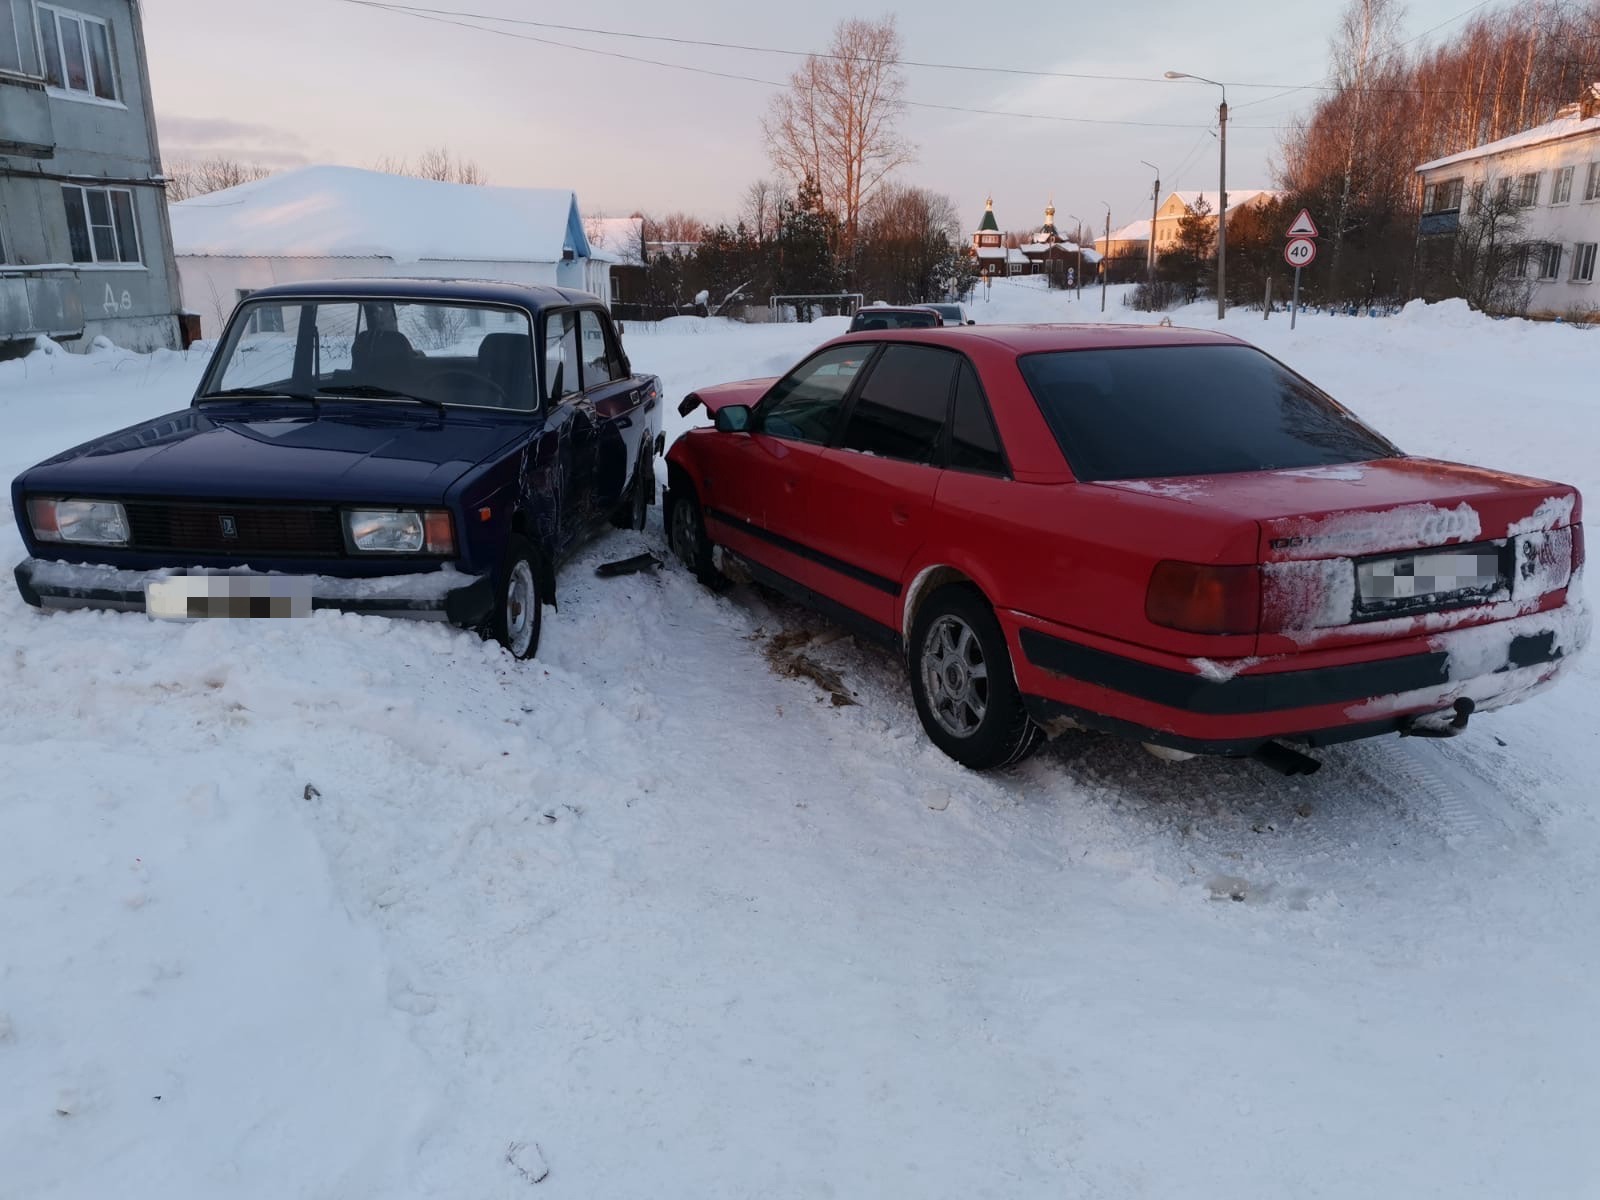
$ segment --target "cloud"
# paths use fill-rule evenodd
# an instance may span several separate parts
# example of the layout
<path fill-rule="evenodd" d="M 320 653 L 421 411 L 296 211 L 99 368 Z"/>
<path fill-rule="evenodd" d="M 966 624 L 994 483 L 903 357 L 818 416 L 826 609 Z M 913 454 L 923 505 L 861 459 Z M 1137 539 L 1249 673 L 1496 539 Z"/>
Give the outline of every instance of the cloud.
<path fill-rule="evenodd" d="M 220 156 L 272 166 L 292 166 L 309 162 L 305 141 L 298 134 L 267 124 L 214 117 L 199 117 L 167 114 L 158 117 L 158 128 L 163 144 L 164 157 L 174 160 Z"/>

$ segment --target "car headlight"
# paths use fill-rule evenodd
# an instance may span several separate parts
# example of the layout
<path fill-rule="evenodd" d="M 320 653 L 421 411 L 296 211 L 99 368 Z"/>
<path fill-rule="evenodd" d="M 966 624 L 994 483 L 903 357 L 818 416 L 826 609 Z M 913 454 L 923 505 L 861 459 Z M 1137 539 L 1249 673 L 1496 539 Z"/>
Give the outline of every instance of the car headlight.
<path fill-rule="evenodd" d="M 344 515 L 350 543 L 357 551 L 379 553 L 411 553 L 450 554 L 454 552 L 453 529 L 449 513 L 444 510 L 347 510 Z"/>
<path fill-rule="evenodd" d="M 117 502 L 74 499 L 35 498 L 28 500 L 29 519 L 34 534 L 38 541 L 95 545 L 125 545 L 129 539 L 129 529 L 124 506 Z"/>

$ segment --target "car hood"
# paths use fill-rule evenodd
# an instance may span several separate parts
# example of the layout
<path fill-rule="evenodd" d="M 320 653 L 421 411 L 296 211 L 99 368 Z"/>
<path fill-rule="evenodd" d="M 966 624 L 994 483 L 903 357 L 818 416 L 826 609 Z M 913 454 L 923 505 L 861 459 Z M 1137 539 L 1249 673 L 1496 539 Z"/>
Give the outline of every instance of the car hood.
<path fill-rule="evenodd" d="M 779 377 L 768 377 L 714 385 L 698 388 L 688 394 L 679 407 L 680 415 L 687 416 L 698 405 L 703 405 L 712 416 L 720 409 L 729 405 L 754 406 L 777 381 Z"/>
<path fill-rule="evenodd" d="M 1373 554 L 1502 538 L 1514 533 L 1564 526 L 1581 520 L 1578 493 L 1568 485 L 1472 466 L 1421 458 L 1398 458 L 1333 466 L 1167 479 L 1105 482 L 1094 485 L 1159 498 L 1194 513 L 1226 521 L 1256 522 L 1260 530 L 1260 562 Z"/>
<path fill-rule="evenodd" d="M 192 408 L 164 416 L 72 448 L 24 473 L 26 489 L 81 494 L 186 496 L 339 502 L 440 503 L 447 488 L 465 472 L 529 430 L 529 418 L 501 419 L 474 414 L 442 416 L 430 410 L 373 412 L 352 406 L 318 412 L 260 406 L 248 408 Z"/>

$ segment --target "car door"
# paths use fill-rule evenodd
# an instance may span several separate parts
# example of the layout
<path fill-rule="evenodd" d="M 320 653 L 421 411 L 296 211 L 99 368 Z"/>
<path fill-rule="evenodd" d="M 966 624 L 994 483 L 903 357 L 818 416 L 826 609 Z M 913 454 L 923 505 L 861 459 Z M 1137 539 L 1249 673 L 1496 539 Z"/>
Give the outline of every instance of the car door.
<path fill-rule="evenodd" d="M 577 315 L 573 309 L 549 311 L 544 316 L 544 374 L 547 411 L 546 428 L 557 434 L 558 462 L 552 481 L 556 491 L 558 551 L 564 555 L 576 545 L 594 521 L 599 419 L 591 399 L 583 391 Z"/>
<path fill-rule="evenodd" d="M 944 435 L 961 355 L 948 349 L 905 342 L 888 343 L 872 363 L 854 395 L 835 446 L 822 451 L 812 471 L 800 536 L 820 553 L 828 563 L 826 595 L 883 625 L 895 629 L 902 579 L 915 551 L 928 537 L 944 453 Z"/>
<path fill-rule="evenodd" d="M 582 362 L 584 394 L 592 409 L 596 423 L 596 448 L 592 514 L 596 519 L 607 515 L 620 503 L 636 464 L 640 461 L 643 440 L 649 435 L 648 410 L 658 402 L 628 370 L 608 314 L 595 308 L 578 309 L 578 336 Z"/>
<path fill-rule="evenodd" d="M 834 434 L 855 381 L 877 347 L 869 342 L 832 346 L 811 356 L 772 386 L 753 411 L 748 432 L 719 435 L 717 452 L 706 477 L 704 501 L 707 520 L 713 524 L 713 538 L 811 590 L 822 582 L 816 552 L 796 536 L 802 525 L 812 467 Z"/>

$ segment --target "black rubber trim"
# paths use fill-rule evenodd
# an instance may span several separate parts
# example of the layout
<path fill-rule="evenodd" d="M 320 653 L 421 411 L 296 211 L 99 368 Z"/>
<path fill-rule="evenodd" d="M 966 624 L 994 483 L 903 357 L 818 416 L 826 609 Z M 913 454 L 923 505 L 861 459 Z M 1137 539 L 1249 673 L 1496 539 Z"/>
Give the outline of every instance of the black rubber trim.
<path fill-rule="evenodd" d="M 892 596 L 899 596 L 901 589 L 898 582 L 878 575 L 779 534 L 754 525 L 720 510 L 706 509 L 705 515 L 796 555 L 810 560 L 847 577 Z"/>
<path fill-rule="evenodd" d="M 870 641 L 896 651 L 900 648 L 901 641 L 899 632 L 797 582 L 789 577 L 739 555 L 738 560 L 756 582 L 771 588 Z"/>
<path fill-rule="evenodd" d="M 1040 696 L 1024 695 L 1023 702 L 1033 720 L 1046 728 L 1054 719 L 1068 718 L 1081 728 L 1190 753 L 1234 757 L 1248 757 L 1265 745 L 1275 742 L 1286 742 L 1316 748 L 1379 736 L 1401 734 L 1410 718 L 1398 716 L 1372 722 L 1265 736 L 1229 739 L 1196 739 L 1109 717 Z"/>
<path fill-rule="evenodd" d="M 1237 715 L 1289 710 L 1361 700 L 1448 685 L 1448 653 L 1439 651 L 1366 662 L 1266 674 L 1240 675 L 1224 680 L 1213 680 L 1072 643 L 1025 627 L 1019 639 L 1028 662 L 1058 675 L 1101 686 L 1166 707 L 1204 715 Z M 1562 657 L 1550 632 L 1513 638 L 1506 663 L 1495 672 L 1550 662 Z"/>
<path fill-rule="evenodd" d="M 32 584 L 32 571 L 29 559 L 15 565 L 14 576 L 20 595 L 24 602 L 33 607 L 42 607 L 42 598 Z"/>

